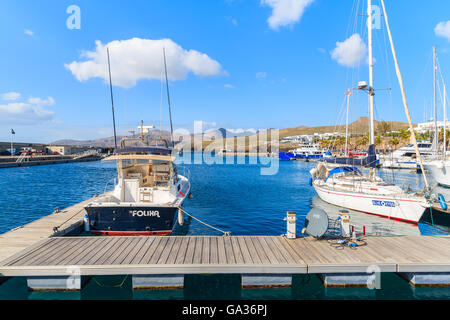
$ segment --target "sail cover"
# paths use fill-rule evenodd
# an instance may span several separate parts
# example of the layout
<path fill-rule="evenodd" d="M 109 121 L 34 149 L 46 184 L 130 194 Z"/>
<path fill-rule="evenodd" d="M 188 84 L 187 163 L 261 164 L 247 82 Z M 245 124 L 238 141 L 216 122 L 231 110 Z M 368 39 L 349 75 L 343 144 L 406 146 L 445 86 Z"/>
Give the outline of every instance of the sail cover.
<path fill-rule="evenodd" d="M 343 167 L 338 167 L 334 168 L 328 172 L 328 175 L 326 179 L 325 178 L 325 182 L 327 181 L 329 177 L 337 173 L 348 172 L 356 172 L 360 174 L 362 174 L 360 170 L 358 168 L 354 167 L 346 166 L 341 166 Z"/>

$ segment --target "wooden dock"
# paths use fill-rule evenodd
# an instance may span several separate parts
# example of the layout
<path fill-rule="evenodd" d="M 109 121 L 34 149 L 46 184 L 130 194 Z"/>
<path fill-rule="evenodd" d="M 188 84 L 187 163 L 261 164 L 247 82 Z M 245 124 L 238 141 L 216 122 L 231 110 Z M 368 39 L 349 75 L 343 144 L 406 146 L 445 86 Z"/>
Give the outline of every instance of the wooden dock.
<path fill-rule="evenodd" d="M 366 285 L 373 273 L 392 272 L 399 274 L 415 285 L 450 285 L 450 237 L 421 236 L 367 237 L 365 245 L 353 249 L 349 247 L 336 248 L 331 241 L 305 237 L 290 239 L 280 236 L 142 236 L 119 237 L 74 236 L 82 230 L 85 205 L 93 199 L 89 199 L 0 235 L 0 284 L 10 277 L 19 276 L 27 277 L 28 286 L 33 290 L 67 290 L 67 280 L 75 274 L 79 277 L 75 290 L 82 289 L 82 280 L 95 275 L 132 275 L 134 288 L 183 286 L 184 274 L 241 274 L 243 286 L 289 285 L 294 274 L 318 274 L 328 286 Z"/>
<path fill-rule="evenodd" d="M 94 198 L 92 198 L 65 209 L 51 214 L 27 224 L 16 228 L 6 233 L 0 234 L 0 261 L 5 259 L 35 244 L 40 241 L 45 240 L 53 236 L 61 236 L 69 234 L 81 228 L 83 218 L 86 213 L 84 206 Z M 53 229 L 57 226 L 57 230 Z"/>
<path fill-rule="evenodd" d="M 335 248 L 326 240 L 319 240 L 309 237 L 290 239 L 279 236 L 136 236 L 132 237 L 57 237 L 49 238 L 12 256 L 0 263 L 0 275 L 5 276 L 67 276 L 67 268 L 76 268 L 80 275 L 119 275 L 124 274 L 139 275 L 146 274 L 150 275 L 167 274 L 171 275 L 228 273 L 251 274 L 271 274 L 286 275 L 310 273 L 332 274 L 337 273 L 366 273 L 369 267 L 376 266 L 380 272 L 419 273 L 450 273 L 450 239 L 445 237 L 408 236 L 398 237 L 368 237 L 367 244 L 354 250 L 349 248 L 339 249 Z"/>

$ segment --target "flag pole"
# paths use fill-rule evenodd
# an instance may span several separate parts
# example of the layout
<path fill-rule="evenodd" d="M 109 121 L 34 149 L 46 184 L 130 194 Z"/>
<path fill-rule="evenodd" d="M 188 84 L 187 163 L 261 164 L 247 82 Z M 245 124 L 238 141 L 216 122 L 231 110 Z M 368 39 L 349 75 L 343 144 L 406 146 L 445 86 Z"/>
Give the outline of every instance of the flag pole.
<path fill-rule="evenodd" d="M 11 138 L 11 148 L 10 150 L 11 158 L 14 156 L 13 151 L 13 130 L 12 128 L 10 132 Z"/>

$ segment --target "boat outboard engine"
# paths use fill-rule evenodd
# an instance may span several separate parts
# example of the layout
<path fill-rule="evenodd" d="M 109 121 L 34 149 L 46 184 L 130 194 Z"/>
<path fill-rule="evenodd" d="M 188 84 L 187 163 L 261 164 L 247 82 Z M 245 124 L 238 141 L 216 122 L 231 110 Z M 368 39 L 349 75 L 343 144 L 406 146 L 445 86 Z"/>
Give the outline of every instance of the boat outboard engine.
<path fill-rule="evenodd" d="M 317 208 L 312 208 L 305 218 L 305 227 L 302 231 L 302 233 L 306 233 L 316 238 L 321 238 L 325 234 L 328 229 L 329 223 L 329 219 L 327 214 L 324 210 Z"/>

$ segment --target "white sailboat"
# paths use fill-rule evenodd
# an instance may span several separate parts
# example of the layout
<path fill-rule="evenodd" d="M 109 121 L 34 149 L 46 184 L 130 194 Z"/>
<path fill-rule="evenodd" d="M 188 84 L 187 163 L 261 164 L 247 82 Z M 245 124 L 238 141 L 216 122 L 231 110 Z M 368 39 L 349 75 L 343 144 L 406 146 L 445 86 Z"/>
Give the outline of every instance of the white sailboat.
<path fill-rule="evenodd" d="M 443 153 L 441 158 L 436 157 L 434 160 L 424 163 L 425 168 L 431 175 L 435 181 L 439 184 L 443 186 L 450 187 L 450 159 L 447 159 L 446 136 L 446 103 L 447 99 L 446 88 L 444 81 L 443 84 L 443 100 L 444 134 Z M 436 56 L 435 54 L 434 63 L 434 70 L 435 88 L 436 86 Z M 435 91 L 435 106 L 436 104 L 436 88 Z M 437 135 L 435 135 L 435 139 L 437 139 Z M 434 47 L 434 54 L 436 52 Z"/>
<path fill-rule="evenodd" d="M 358 83 L 358 88 L 369 93 L 369 153 L 368 157 L 369 175 L 365 176 L 358 168 L 350 166 L 329 167 L 323 162 L 319 163 L 317 167 L 311 170 L 312 179 L 311 183 L 320 198 L 325 201 L 334 205 L 366 213 L 377 215 L 388 218 L 417 224 L 428 205 L 427 198 L 420 194 L 408 193 L 394 184 L 387 183 L 377 176 L 374 169 L 376 160 L 374 149 L 375 136 L 374 131 L 374 96 L 372 42 L 372 9 L 371 0 L 368 0 L 367 16 L 368 38 L 369 84 L 363 81 Z M 383 1 L 382 2 L 385 18 L 398 78 L 402 92 L 402 96 L 411 130 L 412 126 L 404 94 L 402 81 L 396 58 Z M 413 130 L 412 135 L 417 157 L 422 167 L 420 155 Z M 428 184 L 425 177 L 425 183 L 428 190 Z"/>

